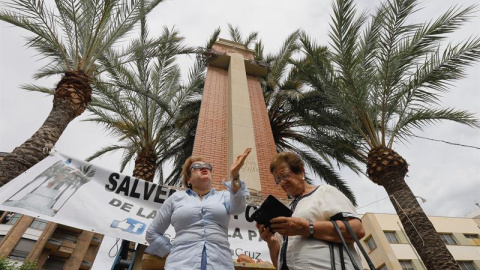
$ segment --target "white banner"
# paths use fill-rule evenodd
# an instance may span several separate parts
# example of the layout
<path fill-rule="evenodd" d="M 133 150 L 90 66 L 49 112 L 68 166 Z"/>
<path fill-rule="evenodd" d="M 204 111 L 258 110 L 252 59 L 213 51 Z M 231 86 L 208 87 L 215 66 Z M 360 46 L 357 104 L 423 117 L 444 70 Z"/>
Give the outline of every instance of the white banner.
<path fill-rule="evenodd" d="M 8 211 L 16 212 L 46 220 L 135 242 L 145 244 L 145 233 L 146 229 L 162 204 L 176 190 L 115 172 L 111 172 L 86 162 L 58 153 L 53 153 L 45 159 L 5 185 L 0 190 L 0 209 Z M 270 261 L 268 250 L 266 243 L 260 239 L 258 231 L 253 223 L 247 222 L 244 214 L 230 218 L 229 237 L 233 259 L 241 254 L 245 254 L 255 259 Z M 173 241 L 175 234 L 174 229 L 170 226 L 166 233 Z"/>

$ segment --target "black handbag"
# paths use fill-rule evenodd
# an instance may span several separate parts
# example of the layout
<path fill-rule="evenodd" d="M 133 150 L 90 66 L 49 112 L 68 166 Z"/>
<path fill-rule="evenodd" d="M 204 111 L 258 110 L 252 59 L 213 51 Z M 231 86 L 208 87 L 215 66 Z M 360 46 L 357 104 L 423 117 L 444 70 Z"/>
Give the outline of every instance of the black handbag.
<path fill-rule="evenodd" d="M 345 250 L 349 258 L 350 259 L 355 270 L 362 270 L 361 266 L 358 266 L 351 253 L 338 225 L 336 221 L 341 220 L 344 224 L 348 231 L 351 235 L 361 252 L 368 265 L 371 270 L 376 270 L 376 269 L 364 248 L 363 247 L 358 238 L 353 231 L 353 230 L 349 224 L 346 219 L 352 217 L 357 218 L 356 216 L 350 213 L 341 212 L 331 217 L 330 220 L 332 223 L 342 242 L 342 246 L 339 244 L 330 242 L 329 245 L 331 260 L 331 269 L 335 270 L 335 262 L 334 245 L 339 245 L 339 254 L 342 267 L 342 270 L 346 269 L 345 268 L 345 263 L 343 254 L 343 250 Z"/>

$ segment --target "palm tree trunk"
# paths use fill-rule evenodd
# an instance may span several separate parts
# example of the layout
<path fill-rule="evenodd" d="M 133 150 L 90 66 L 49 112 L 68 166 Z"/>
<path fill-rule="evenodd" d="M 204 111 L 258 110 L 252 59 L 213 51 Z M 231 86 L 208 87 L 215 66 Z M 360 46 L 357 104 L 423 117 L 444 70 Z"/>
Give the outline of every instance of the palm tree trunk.
<path fill-rule="evenodd" d="M 86 108 L 91 99 L 92 90 L 89 84 L 89 78 L 81 71 L 69 72 L 65 73 L 61 80 L 58 84 L 55 91 L 52 110 L 44 123 L 33 136 L 6 156 L 0 164 L 0 187 L 30 168 L 48 156 L 49 152 L 54 146 L 67 126 L 74 118 L 82 113 Z"/>
<path fill-rule="evenodd" d="M 368 156 L 367 169 L 368 175 L 371 180 L 385 188 L 409 239 L 413 246 L 417 251 L 428 270 L 445 269 L 460 269 L 456 262 L 436 231 L 433 225 L 420 206 L 415 196 L 405 181 L 405 177 L 408 171 L 408 164 L 403 157 L 391 149 L 383 146 L 370 149 Z"/>
<path fill-rule="evenodd" d="M 75 115 L 71 109 L 67 100 L 54 100 L 54 105 L 49 115 L 44 123 L 34 135 L 20 146 L 14 149 L 12 153 L 8 154 L 0 164 L 0 186 L 2 186 L 48 156 L 50 150 L 52 149 L 67 126 L 75 117 Z"/>
<path fill-rule="evenodd" d="M 453 257 L 436 231 L 433 225 L 420 206 L 415 196 L 409 187 L 405 182 L 403 176 L 396 179 L 391 178 L 387 181 L 384 181 L 384 187 L 389 195 L 392 203 L 399 217 L 408 237 L 420 256 L 428 270 L 439 269 L 460 269 Z"/>

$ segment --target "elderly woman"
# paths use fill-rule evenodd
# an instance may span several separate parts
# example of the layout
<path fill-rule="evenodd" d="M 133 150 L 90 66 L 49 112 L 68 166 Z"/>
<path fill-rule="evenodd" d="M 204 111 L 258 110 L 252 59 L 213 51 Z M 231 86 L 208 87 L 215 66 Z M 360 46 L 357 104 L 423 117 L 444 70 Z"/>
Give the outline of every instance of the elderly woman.
<path fill-rule="evenodd" d="M 182 168 L 183 185 L 188 188 L 184 191 L 178 191 L 168 198 L 160 208 L 155 218 L 147 229 L 146 238 L 150 245 L 145 252 L 163 257 L 168 255 L 164 269 L 234 269 L 228 238 L 228 227 L 231 215 L 237 215 L 243 213 L 246 208 L 246 198 L 249 194 L 244 182 L 239 180 L 239 172 L 251 150 L 249 147 L 243 154 L 239 155 L 230 168 L 230 174 L 232 181 L 223 184 L 227 187 L 227 191 L 218 191 L 212 188 L 212 166 L 200 157 L 192 157 L 188 158 Z M 170 224 L 174 227 L 176 235 L 172 245 L 164 234 Z"/>
<path fill-rule="evenodd" d="M 267 242 L 271 259 L 277 269 L 333 269 L 331 262 L 329 242 L 341 243 L 341 240 L 330 219 L 334 215 L 347 212 L 351 214 L 347 221 L 351 226 L 358 239 L 364 237 L 364 230 L 360 220 L 356 216 L 355 209 L 351 202 L 337 189 L 329 185 L 313 186 L 305 181 L 305 170 L 303 161 L 295 154 L 291 152 L 284 152 L 276 155 L 270 164 L 270 170 L 274 177 L 276 182 L 289 196 L 295 198 L 290 207 L 293 211 L 292 217 L 278 217 L 270 220 L 271 224 L 269 228 L 257 223 L 261 238 Z M 348 232 L 343 222 L 336 221 L 339 226 L 357 265 L 361 266 L 360 260 L 353 246 L 354 240 Z M 334 249 L 336 269 L 341 269 L 338 245 L 333 245 Z M 344 253 L 346 269 L 354 269 L 352 263 Z M 275 232 L 283 236 L 282 240 Z"/>

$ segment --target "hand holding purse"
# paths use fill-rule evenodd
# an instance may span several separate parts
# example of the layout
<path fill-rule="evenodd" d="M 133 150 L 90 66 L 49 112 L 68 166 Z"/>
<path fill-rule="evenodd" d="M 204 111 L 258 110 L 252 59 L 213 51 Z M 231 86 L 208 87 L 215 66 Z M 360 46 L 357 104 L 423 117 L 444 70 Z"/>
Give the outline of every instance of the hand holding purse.
<path fill-rule="evenodd" d="M 293 213 L 290 209 L 281 202 L 278 199 L 271 195 L 269 195 L 259 208 L 250 216 L 247 210 L 246 219 L 249 222 L 257 221 L 256 222 L 265 226 L 266 227 L 270 227 L 270 220 L 274 218 L 282 216 L 285 217 L 291 217 Z"/>

